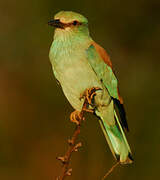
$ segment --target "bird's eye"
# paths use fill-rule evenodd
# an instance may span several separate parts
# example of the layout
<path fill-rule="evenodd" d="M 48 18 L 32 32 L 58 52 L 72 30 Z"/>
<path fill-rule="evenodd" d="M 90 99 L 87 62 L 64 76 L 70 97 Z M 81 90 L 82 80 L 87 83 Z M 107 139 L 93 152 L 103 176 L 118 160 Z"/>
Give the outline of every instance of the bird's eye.
<path fill-rule="evenodd" d="M 74 22 L 72 23 L 75 27 L 78 23 L 78 21 L 73 21 Z"/>

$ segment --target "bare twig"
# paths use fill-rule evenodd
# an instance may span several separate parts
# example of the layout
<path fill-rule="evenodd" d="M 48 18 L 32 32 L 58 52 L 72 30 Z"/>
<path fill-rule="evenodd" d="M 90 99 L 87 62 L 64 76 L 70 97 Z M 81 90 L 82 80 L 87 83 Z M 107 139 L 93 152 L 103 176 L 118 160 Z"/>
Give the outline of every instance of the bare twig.
<path fill-rule="evenodd" d="M 120 163 L 121 162 L 116 162 L 118 163 L 114 164 L 104 176 L 101 180 L 105 180 L 113 171 Z"/>
<path fill-rule="evenodd" d="M 76 125 L 76 127 L 73 134 L 71 139 L 68 140 L 68 142 L 69 146 L 67 151 L 64 156 L 56 158 L 62 162 L 62 168 L 61 175 L 55 179 L 58 180 L 63 180 L 66 178 L 64 177 L 70 176 L 72 172 L 72 168 L 69 168 L 69 165 L 72 153 L 75 152 L 79 151 L 78 150 L 82 145 L 82 143 L 81 142 L 77 143 L 76 141 L 79 134 L 80 134 L 80 130 L 82 121 L 84 121 L 84 112 L 92 112 L 93 114 L 93 110 L 89 109 L 88 108 L 89 103 L 91 105 L 93 99 L 96 93 L 94 93 L 98 90 L 100 90 L 100 88 L 94 87 L 96 88 L 87 89 L 82 96 L 83 99 L 84 97 L 84 103 L 81 112 L 77 111 L 72 112 L 70 118 L 71 122 L 75 123 Z"/>
<path fill-rule="evenodd" d="M 69 169 L 69 165 L 72 153 L 75 152 L 79 151 L 78 150 L 82 145 L 82 143 L 80 142 L 76 143 L 77 138 L 80 133 L 80 130 L 82 121 L 84 121 L 84 111 L 86 110 L 84 110 L 86 106 L 86 100 L 83 107 L 83 108 L 81 112 L 75 111 L 70 115 L 72 116 L 73 113 L 74 118 L 72 117 L 71 116 L 71 121 L 75 123 L 76 125 L 76 127 L 73 134 L 71 139 L 68 140 L 68 142 L 69 146 L 67 151 L 63 157 L 58 157 L 57 159 L 61 161 L 63 165 L 61 173 L 61 175 L 55 179 L 58 180 L 64 180 L 64 179 L 66 176 L 70 176 L 72 172 L 72 170 L 70 167 Z"/>

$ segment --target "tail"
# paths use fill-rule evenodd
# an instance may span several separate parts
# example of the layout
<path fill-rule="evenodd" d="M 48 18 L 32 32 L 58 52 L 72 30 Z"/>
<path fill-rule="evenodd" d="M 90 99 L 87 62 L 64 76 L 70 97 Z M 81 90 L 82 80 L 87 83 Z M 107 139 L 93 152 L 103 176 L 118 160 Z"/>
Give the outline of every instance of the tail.
<path fill-rule="evenodd" d="M 124 132 L 120 123 L 117 115 L 115 109 L 114 111 L 114 117 L 116 122 L 115 125 L 108 125 L 107 121 L 100 116 L 100 117 L 99 121 L 105 137 L 108 143 L 112 153 L 117 160 L 118 162 L 119 160 L 121 164 L 127 164 L 132 163 L 133 159 L 132 157 L 130 148 L 126 138 Z"/>

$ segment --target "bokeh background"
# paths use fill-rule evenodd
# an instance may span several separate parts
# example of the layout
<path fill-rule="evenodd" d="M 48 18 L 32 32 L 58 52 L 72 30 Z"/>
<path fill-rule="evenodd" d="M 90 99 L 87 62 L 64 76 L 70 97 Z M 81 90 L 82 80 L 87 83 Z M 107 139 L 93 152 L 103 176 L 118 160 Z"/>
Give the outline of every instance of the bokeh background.
<path fill-rule="evenodd" d="M 97 1 L 91 0 L 73 0 L 69 1 L 41 0 L 18 0 L 14 1 L 6 0 L 1 2 L 0 9 L 0 179 L 5 180 L 52 180 L 60 173 L 61 165 L 56 159 L 57 156 L 63 155 L 67 148 L 67 141 L 74 129 L 74 125 L 69 122 L 69 115 L 73 110 L 65 98 L 53 75 L 50 63 L 48 57 L 49 48 L 51 44 L 53 36 L 53 28 L 48 27 L 47 23 L 53 16 L 57 12 L 61 10 L 70 10 L 78 12 L 88 17 L 90 30 L 93 39 L 100 44 L 107 50 L 111 57 L 115 72 L 119 80 L 120 91 L 124 99 L 129 123 L 130 131 L 127 135 L 134 155 L 135 162 L 131 165 L 121 166 L 117 168 L 108 179 L 113 180 L 118 179 L 143 180 L 159 179 L 160 161 L 160 100 L 159 95 L 160 85 L 159 81 L 160 73 L 160 0 L 136 0 L 132 1 L 122 0 L 101 0 Z M 105 140 L 96 118 L 91 115 L 87 115 L 86 120 L 82 128 L 80 139 L 83 145 L 79 153 L 73 154 L 72 163 L 73 175 L 67 179 L 77 180 L 99 180 L 115 162 Z"/>

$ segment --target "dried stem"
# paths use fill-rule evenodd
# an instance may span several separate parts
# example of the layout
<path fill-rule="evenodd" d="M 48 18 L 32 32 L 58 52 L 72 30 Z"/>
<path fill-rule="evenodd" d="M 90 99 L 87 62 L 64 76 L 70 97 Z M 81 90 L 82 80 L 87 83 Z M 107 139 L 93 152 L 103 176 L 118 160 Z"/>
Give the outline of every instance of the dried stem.
<path fill-rule="evenodd" d="M 62 168 L 61 175 L 55 179 L 58 180 L 63 180 L 66 178 L 64 177 L 70 176 L 72 172 L 72 168 L 69 168 L 69 165 L 72 153 L 75 152 L 79 151 L 78 150 L 82 145 L 82 143 L 81 142 L 77 143 L 76 142 L 77 139 L 79 134 L 80 134 L 80 130 L 82 121 L 84 121 L 84 112 L 86 109 L 87 103 L 86 99 L 85 101 L 81 112 L 75 111 L 71 114 L 71 121 L 75 123 L 76 125 L 76 127 L 73 134 L 71 139 L 68 140 L 68 142 L 69 146 L 67 151 L 63 157 L 58 157 L 57 159 L 61 161 L 63 165 Z"/>
<path fill-rule="evenodd" d="M 121 162 L 116 162 L 118 163 L 114 164 L 104 176 L 101 180 L 105 180 L 113 171 L 120 163 Z"/>

